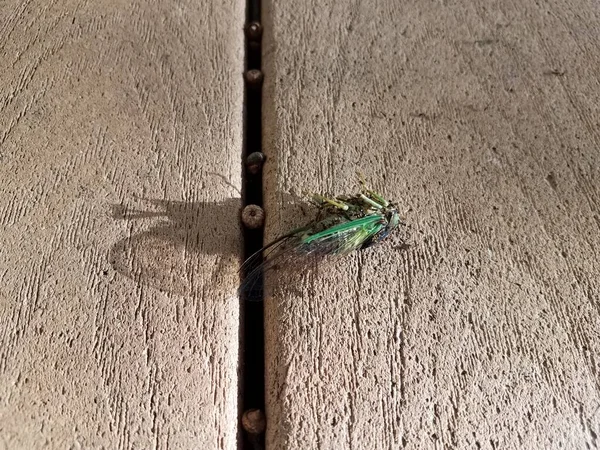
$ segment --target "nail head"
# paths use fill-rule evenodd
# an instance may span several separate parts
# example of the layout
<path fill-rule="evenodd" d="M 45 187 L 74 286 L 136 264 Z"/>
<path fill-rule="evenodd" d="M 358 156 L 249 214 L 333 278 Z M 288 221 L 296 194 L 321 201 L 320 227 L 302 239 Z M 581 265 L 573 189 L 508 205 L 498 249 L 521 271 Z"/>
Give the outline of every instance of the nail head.
<path fill-rule="evenodd" d="M 247 156 L 246 165 L 248 170 L 251 174 L 255 175 L 259 173 L 266 159 L 265 155 L 261 152 L 254 152 Z"/>
<path fill-rule="evenodd" d="M 253 21 L 253 22 L 248 23 L 246 27 L 246 35 L 249 40 L 252 40 L 257 41 L 261 39 L 263 30 L 262 25 L 258 22 L 257 21 Z"/>
<path fill-rule="evenodd" d="M 259 409 L 249 409 L 243 413 L 242 420 L 242 425 L 244 429 L 247 433 L 252 434 L 258 435 L 264 433 L 266 428 L 266 418 L 263 412 Z"/>
<path fill-rule="evenodd" d="M 258 87 L 262 84 L 264 76 L 263 75 L 262 71 L 261 71 L 257 69 L 252 69 L 247 71 L 245 77 L 248 84 L 253 87 Z"/>
<path fill-rule="evenodd" d="M 242 212 L 242 222 L 247 228 L 252 229 L 256 229 L 261 228 L 264 224 L 265 215 L 264 211 L 260 206 L 256 205 L 247 205 Z"/>

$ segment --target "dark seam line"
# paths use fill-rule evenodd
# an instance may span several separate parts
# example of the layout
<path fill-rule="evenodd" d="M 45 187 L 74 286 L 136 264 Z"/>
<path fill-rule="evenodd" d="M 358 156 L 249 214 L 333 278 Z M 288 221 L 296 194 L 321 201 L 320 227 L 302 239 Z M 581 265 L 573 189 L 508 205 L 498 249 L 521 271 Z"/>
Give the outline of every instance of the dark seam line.
<path fill-rule="evenodd" d="M 245 69 L 244 76 L 245 82 L 243 128 L 243 160 L 242 208 L 251 205 L 263 206 L 263 193 L 262 170 L 253 170 L 249 165 L 248 156 L 256 152 L 262 152 L 262 111 L 261 32 L 261 0 L 247 0 L 246 10 L 245 45 Z M 252 289 L 243 289 L 240 293 L 240 323 L 241 327 L 240 352 L 240 399 L 241 413 L 254 409 L 265 410 L 264 332 L 262 273 L 257 283 L 253 284 Z M 263 227 L 250 229 L 242 224 L 243 236 L 244 260 L 261 248 L 263 244 Z M 243 436 L 241 448 L 256 450 L 264 447 L 263 435 L 255 436 L 246 432 Z M 247 273 L 242 273 L 241 278 L 245 277 Z"/>

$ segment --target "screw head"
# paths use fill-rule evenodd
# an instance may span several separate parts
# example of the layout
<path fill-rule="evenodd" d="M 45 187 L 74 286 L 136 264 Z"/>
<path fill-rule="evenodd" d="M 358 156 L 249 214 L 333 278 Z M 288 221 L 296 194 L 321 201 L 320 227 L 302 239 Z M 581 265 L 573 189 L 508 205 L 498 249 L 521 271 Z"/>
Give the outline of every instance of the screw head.
<path fill-rule="evenodd" d="M 258 435 L 264 433 L 266 428 L 266 418 L 264 413 L 259 409 L 249 409 L 243 413 L 242 420 L 242 425 L 245 431 L 250 434 Z"/>
<path fill-rule="evenodd" d="M 263 72 L 257 69 L 251 69 L 246 72 L 245 77 L 246 81 L 250 87 L 252 87 L 256 88 L 261 86 L 264 78 Z"/>
<path fill-rule="evenodd" d="M 262 25 L 257 21 L 254 21 L 247 24 L 245 30 L 247 39 L 255 41 L 257 41 L 261 39 L 263 31 Z"/>
<path fill-rule="evenodd" d="M 263 165 L 267 157 L 261 152 L 254 152 L 247 156 L 246 163 L 247 171 L 253 175 L 258 174 L 262 168 Z"/>
<path fill-rule="evenodd" d="M 264 210 L 260 206 L 256 205 L 247 205 L 242 212 L 242 222 L 244 226 L 250 229 L 256 229 L 260 228 L 264 225 L 265 215 Z"/>

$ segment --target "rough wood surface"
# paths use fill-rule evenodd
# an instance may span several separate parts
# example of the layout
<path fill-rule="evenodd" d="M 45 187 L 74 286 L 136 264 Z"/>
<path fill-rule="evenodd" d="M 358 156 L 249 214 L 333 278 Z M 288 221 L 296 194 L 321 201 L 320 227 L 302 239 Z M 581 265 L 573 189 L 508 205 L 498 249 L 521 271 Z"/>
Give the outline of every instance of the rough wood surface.
<path fill-rule="evenodd" d="M 349 193 L 356 189 L 354 171 L 359 168 L 390 198 L 398 200 L 412 229 L 412 247 L 404 252 L 392 241 L 312 272 L 289 285 L 285 271 L 272 272 L 269 283 L 277 283 L 266 303 L 268 445 L 272 448 L 372 449 L 469 448 L 493 449 L 598 448 L 600 430 L 600 326 L 599 269 L 600 81 L 600 6 L 587 0 L 522 1 L 455 1 L 345 2 L 270 2 L 265 12 L 265 149 L 269 158 L 266 170 L 267 240 L 305 220 L 291 198 L 305 191 Z"/>
<path fill-rule="evenodd" d="M 222 1 L 217 9 L 208 2 L 190 1 L 7 1 L 0 9 L 0 249 L 0 449 L 70 448 L 237 448 L 238 299 L 236 294 L 239 245 L 238 217 L 240 176 L 244 2 Z"/>

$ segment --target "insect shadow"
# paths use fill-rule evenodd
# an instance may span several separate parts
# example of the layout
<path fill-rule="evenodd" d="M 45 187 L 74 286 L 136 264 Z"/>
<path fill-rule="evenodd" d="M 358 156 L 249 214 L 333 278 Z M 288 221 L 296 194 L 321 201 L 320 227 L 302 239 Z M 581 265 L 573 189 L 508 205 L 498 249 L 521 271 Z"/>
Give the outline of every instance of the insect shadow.
<path fill-rule="evenodd" d="M 236 287 L 231 285 L 231 276 L 238 276 L 243 257 L 242 228 L 240 224 L 241 198 L 231 198 L 218 202 L 190 202 L 137 198 L 128 203 L 110 204 L 110 214 L 113 219 L 126 222 L 130 230 L 130 234 L 112 245 L 109 252 L 109 262 L 114 270 L 141 285 L 150 286 L 164 292 L 185 295 L 196 293 L 208 284 L 214 288 L 221 285 L 225 288 Z M 311 206 L 304 200 L 289 194 L 282 194 L 286 207 L 276 214 L 283 223 L 302 223 L 302 218 L 310 217 Z"/>
<path fill-rule="evenodd" d="M 109 261 L 116 272 L 129 278 L 141 285 L 150 286 L 166 292 L 188 295 L 198 291 L 203 284 L 209 283 L 214 286 L 232 281 L 224 274 L 237 271 L 241 249 L 240 229 L 238 220 L 241 201 L 237 198 L 230 198 L 220 202 L 189 202 L 149 199 L 137 199 L 131 203 L 142 206 L 136 207 L 125 204 L 110 204 L 110 215 L 116 220 L 126 221 L 130 229 L 130 235 L 113 244 L 109 253 Z"/>

